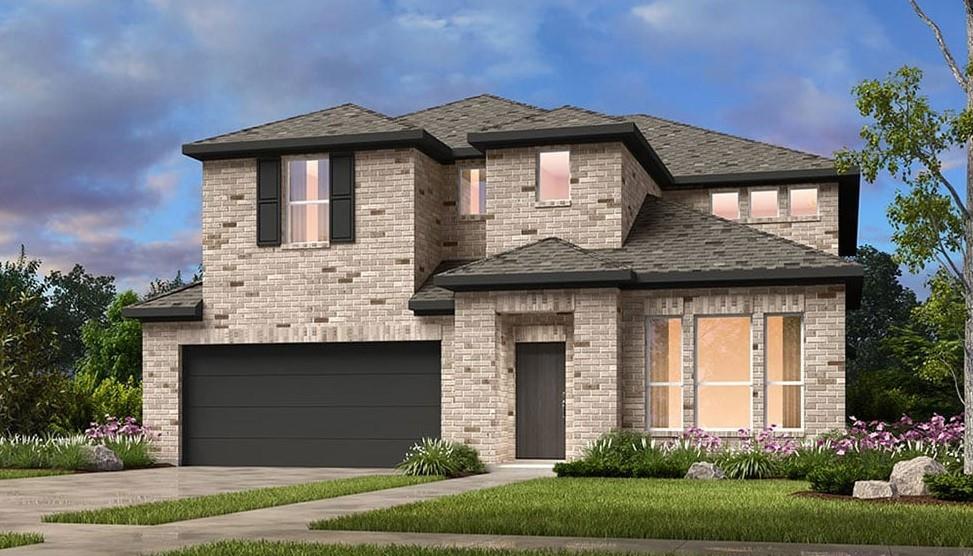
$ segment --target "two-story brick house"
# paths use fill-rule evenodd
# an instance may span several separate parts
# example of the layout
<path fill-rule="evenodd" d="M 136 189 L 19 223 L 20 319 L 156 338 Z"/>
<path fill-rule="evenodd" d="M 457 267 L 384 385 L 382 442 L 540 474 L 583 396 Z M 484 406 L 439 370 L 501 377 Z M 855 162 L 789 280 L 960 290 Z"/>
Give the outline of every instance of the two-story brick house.
<path fill-rule="evenodd" d="M 841 258 L 856 252 L 859 175 L 837 173 L 830 159 L 643 115 L 611 116 L 571 107 L 547 110 L 485 94 L 393 118 L 348 104 L 184 145 L 182 152 L 203 162 L 203 282 L 126 309 L 126 314 L 144 321 L 144 417 L 160 434 L 162 459 L 181 464 L 260 465 L 392 465 L 421 436 L 441 436 L 470 443 L 489 462 L 573 457 L 605 430 L 630 427 L 667 438 L 692 425 L 731 435 L 738 429 L 776 425 L 796 436 L 814 435 L 844 425 L 844 314 L 860 297 L 862 268 Z"/>

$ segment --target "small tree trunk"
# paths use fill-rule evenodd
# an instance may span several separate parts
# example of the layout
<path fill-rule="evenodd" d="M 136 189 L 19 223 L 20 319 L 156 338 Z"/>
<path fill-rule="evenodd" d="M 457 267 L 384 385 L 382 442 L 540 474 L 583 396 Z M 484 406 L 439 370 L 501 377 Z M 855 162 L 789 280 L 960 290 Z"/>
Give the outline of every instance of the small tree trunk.
<path fill-rule="evenodd" d="M 963 257 L 964 295 L 966 310 L 964 353 L 964 421 L 965 425 L 964 446 L 964 473 L 973 475 L 973 290 L 973 257 L 970 252 L 973 247 L 973 218 L 966 217 L 964 224 L 965 240 Z M 966 208 L 973 211 L 973 136 L 966 141 L 967 160 L 966 177 Z M 973 67 L 973 6 L 966 1 L 967 61 L 967 68 Z M 971 76 L 967 73 L 967 110 L 973 110 L 973 86 L 971 86 Z"/>

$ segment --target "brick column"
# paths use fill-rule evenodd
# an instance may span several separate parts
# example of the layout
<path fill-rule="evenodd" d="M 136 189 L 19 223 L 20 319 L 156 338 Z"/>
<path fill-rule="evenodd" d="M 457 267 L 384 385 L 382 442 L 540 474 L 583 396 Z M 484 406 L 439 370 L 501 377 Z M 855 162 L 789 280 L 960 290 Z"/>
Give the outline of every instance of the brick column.
<path fill-rule="evenodd" d="M 180 349 L 177 337 L 178 328 L 186 323 L 145 323 L 143 329 L 143 423 L 159 435 L 156 456 L 161 463 L 180 464 L 180 427 L 181 398 L 180 391 Z"/>

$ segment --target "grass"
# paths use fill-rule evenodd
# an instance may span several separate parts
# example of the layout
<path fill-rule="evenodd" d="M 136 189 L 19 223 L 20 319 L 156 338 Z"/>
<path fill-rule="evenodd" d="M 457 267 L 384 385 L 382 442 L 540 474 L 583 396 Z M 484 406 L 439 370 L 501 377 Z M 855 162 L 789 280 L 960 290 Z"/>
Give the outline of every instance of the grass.
<path fill-rule="evenodd" d="M 53 514 L 44 516 L 43 521 L 65 523 L 144 525 L 153 525 L 201 518 L 289 504 L 336 497 L 365 492 L 418 484 L 442 479 L 438 477 L 414 477 L 398 475 L 377 475 L 225 493 L 174 500 L 166 500 L 133 505 Z"/>
<path fill-rule="evenodd" d="M 33 533 L 0 532 L 0 549 L 11 548 L 19 546 L 42 543 L 43 539 L 42 535 Z"/>
<path fill-rule="evenodd" d="M 92 444 L 84 435 L 40 437 L 42 436 L 18 436 L 0 437 L 0 468 L 81 470 L 89 467 L 88 450 Z M 151 450 L 151 441 L 143 437 L 105 439 L 104 444 L 122 460 L 125 469 L 143 468 L 153 464 L 154 460 Z"/>
<path fill-rule="evenodd" d="M 973 546 L 973 506 L 872 503 L 863 501 L 827 500 L 790 495 L 808 488 L 807 483 L 791 481 L 699 481 L 652 479 L 611 479 L 559 478 L 536 480 L 311 523 L 311 529 L 598 537 L 652 538 L 706 540 L 912 545 L 927 546 Z"/>
<path fill-rule="evenodd" d="M 50 476 L 55 475 L 70 474 L 72 471 L 56 469 L 0 469 L 0 480 Z"/>
<path fill-rule="evenodd" d="M 518 550 L 471 548 L 429 548 L 413 546 L 341 545 L 289 542 L 257 541 L 242 541 L 228 540 L 209 544 L 205 544 L 163 553 L 164 556 L 346 556 L 596 556 L 610 556 L 622 554 L 614 552 L 592 552 L 533 550 Z"/>

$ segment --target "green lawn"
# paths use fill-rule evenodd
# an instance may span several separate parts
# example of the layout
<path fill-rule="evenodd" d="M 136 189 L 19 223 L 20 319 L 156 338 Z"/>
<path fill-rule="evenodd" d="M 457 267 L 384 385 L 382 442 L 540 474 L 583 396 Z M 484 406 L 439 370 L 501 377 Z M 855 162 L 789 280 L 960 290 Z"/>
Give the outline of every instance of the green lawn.
<path fill-rule="evenodd" d="M 790 481 L 697 481 L 650 479 L 623 479 L 553 478 L 536 480 L 312 523 L 312 529 L 597 537 L 654 538 L 697 540 L 717 540 L 945 546 L 973 546 L 973 506 L 869 503 L 860 501 L 827 500 L 790 496 L 793 492 L 807 490 L 807 483 Z"/>
<path fill-rule="evenodd" d="M 40 534 L 30 533 L 0 532 L 0 549 L 10 548 L 27 545 L 41 543 L 43 542 L 43 538 Z"/>
<path fill-rule="evenodd" d="M 56 475 L 69 474 L 73 472 L 67 470 L 51 469 L 0 469 L 0 480 L 48 476 Z"/>
<path fill-rule="evenodd" d="M 101 509 L 58 513 L 44 516 L 43 521 L 48 522 L 102 524 L 151 525 L 201 518 L 276 506 L 336 497 L 365 492 L 424 483 L 442 479 L 438 477 L 414 477 L 399 475 L 377 475 L 234 492 L 174 500 L 169 500 Z"/>
<path fill-rule="evenodd" d="M 216 543 L 200 545 L 163 553 L 164 556 L 355 556 L 596 556 L 616 556 L 622 553 L 562 551 L 485 549 L 473 548 L 426 548 L 414 546 L 338 545 L 290 542 L 255 541 L 221 541 Z"/>

